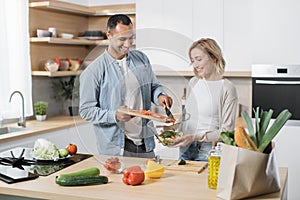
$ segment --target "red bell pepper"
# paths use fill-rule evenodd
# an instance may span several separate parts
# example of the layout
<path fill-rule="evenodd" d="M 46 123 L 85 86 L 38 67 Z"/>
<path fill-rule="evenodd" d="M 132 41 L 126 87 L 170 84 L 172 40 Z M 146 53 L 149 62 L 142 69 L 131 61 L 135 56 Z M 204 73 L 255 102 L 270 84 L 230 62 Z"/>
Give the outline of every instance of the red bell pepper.
<path fill-rule="evenodd" d="M 138 185 L 144 182 L 145 178 L 145 176 L 144 172 L 141 168 L 140 166 L 133 166 L 124 170 L 123 175 L 122 181 L 126 184 L 129 185 Z"/>

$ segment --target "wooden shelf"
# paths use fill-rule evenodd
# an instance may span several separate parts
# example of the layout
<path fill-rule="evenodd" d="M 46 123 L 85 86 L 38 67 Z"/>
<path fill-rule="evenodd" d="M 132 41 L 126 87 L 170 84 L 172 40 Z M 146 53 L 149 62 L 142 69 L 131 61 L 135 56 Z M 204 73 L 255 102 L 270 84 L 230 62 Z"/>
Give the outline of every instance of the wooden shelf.
<path fill-rule="evenodd" d="M 108 40 L 95 40 L 77 39 L 66 39 L 62 38 L 44 37 L 39 38 L 37 37 L 31 37 L 30 40 L 30 42 L 42 42 L 56 44 L 62 44 L 79 45 L 100 45 L 107 46 L 108 44 Z"/>
<path fill-rule="evenodd" d="M 76 76 L 81 74 L 82 72 L 82 70 L 78 70 L 80 71 L 57 71 L 53 72 L 47 71 L 32 71 L 32 76 L 38 76 L 55 77 L 72 76 Z"/>
<path fill-rule="evenodd" d="M 37 2 L 33 2 L 29 3 L 29 7 L 32 8 L 42 9 L 52 11 L 64 12 L 92 16 L 108 16 L 120 13 L 127 14 L 135 14 L 135 4 L 109 5 L 111 6 L 90 6 L 92 7 L 86 6 L 58 1 L 41 1 Z"/>
<path fill-rule="evenodd" d="M 72 33 L 76 37 L 83 30 L 97 30 L 99 26 L 101 27 L 105 27 L 107 18 L 111 15 L 121 13 L 131 15 L 135 15 L 135 4 L 125 4 L 105 6 L 87 6 L 54 0 L 42 1 L 44 0 L 30 0 L 29 6 L 30 10 L 30 17 L 31 21 L 30 26 L 30 35 L 35 36 L 37 28 L 47 29 L 49 27 L 57 27 L 60 32 Z M 108 44 L 108 40 L 90 40 L 74 37 L 76 38 L 71 39 L 46 37 L 42 38 L 35 37 L 30 37 L 31 48 L 32 76 L 56 77 L 71 76 L 78 76 L 82 71 L 58 71 L 54 72 L 44 71 L 39 71 L 39 67 L 41 59 L 53 58 L 59 55 L 62 57 L 73 57 L 84 58 L 92 50 L 93 46 L 103 46 L 104 48 L 100 48 L 102 51 Z M 46 45 L 49 44 L 57 44 L 57 46 L 53 45 Z M 75 45 L 74 48 L 70 45 Z M 68 26 L 64 27 L 66 23 Z M 90 46 L 87 48 L 84 46 Z"/>

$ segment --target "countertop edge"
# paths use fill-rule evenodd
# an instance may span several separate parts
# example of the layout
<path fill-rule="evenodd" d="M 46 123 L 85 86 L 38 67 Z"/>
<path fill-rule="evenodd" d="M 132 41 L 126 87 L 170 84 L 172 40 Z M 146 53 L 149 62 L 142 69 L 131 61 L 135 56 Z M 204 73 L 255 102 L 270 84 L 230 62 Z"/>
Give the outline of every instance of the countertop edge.
<path fill-rule="evenodd" d="M 16 131 L 11 133 L 1 134 L 0 137 L 0 143 L 8 142 L 37 135 L 54 131 L 61 130 L 67 128 L 71 128 L 76 126 L 77 125 L 83 125 L 89 123 L 81 118 L 82 117 L 76 116 L 58 116 L 56 117 L 50 117 L 45 120 L 46 121 L 28 120 L 27 123 L 27 127 L 23 129 L 25 130 Z M 2 127 L 17 127 L 16 123 L 11 123 L 10 124 L 6 124 Z"/>

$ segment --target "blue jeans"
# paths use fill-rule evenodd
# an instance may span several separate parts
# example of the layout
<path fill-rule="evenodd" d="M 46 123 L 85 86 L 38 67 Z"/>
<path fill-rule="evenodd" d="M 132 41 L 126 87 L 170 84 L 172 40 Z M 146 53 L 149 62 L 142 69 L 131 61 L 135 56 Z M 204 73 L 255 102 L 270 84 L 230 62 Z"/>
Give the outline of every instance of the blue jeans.
<path fill-rule="evenodd" d="M 212 148 L 212 143 L 210 142 L 193 142 L 188 145 L 184 147 L 180 147 L 179 158 L 180 159 L 186 160 L 203 161 L 207 161 L 209 152 Z"/>

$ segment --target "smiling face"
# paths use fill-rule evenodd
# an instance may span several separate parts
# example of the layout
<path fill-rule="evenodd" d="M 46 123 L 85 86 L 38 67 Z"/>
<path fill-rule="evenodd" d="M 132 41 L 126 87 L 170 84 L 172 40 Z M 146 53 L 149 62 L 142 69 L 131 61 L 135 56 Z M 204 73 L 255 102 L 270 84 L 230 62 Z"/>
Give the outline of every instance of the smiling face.
<path fill-rule="evenodd" d="M 128 52 L 133 43 L 134 37 L 133 24 L 125 25 L 121 23 L 118 23 L 116 27 L 108 32 L 107 31 L 107 36 L 109 40 L 109 44 L 108 51 L 110 54 L 110 55 L 116 59 L 122 59 Z"/>
<path fill-rule="evenodd" d="M 191 62 L 194 68 L 194 72 L 200 77 L 204 78 L 207 80 L 215 80 L 213 79 L 217 76 L 215 63 L 214 63 L 212 58 L 205 52 L 199 48 L 195 47 L 197 48 L 193 48 L 190 52 L 190 56 Z"/>

